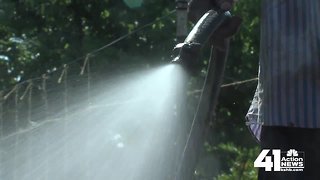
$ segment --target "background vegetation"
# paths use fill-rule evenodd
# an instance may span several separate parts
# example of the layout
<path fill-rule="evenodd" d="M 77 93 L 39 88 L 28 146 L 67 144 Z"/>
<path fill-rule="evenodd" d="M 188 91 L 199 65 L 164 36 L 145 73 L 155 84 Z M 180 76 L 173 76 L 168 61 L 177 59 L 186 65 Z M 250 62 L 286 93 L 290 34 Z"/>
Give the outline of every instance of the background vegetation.
<path fill-rule="evenodd" d="M 104 69 L 113 69 L 120 66 L 137 67 L 149 67 L 169 61 L 171 50 L 176 43 L 175 30 L 175 14 L 170 15 L 171 10 L 175 9 L 175 3 L 171 0 L 153 0 L 133 1 L 137 4 L 128 4 L 129 0 L 124 1 L 108 0 L 49 0 L 45 1 L 35 0 L 16 1 L 12 0 L 0 0 L 0 90 L 7 90 L 13 87 L 16 83 L 40 76 L 44 73 L 50 72 L 66 64 L 73 64 L 80 67 L 83 63 L 87 54 L 125 34 L 132 32 L 138 28 L 157 19 L 151 26 L 131 35 L 119 42 L 94 54 L 93 71 L 103 76 Z M 256 143 L 244 124 L 244 118 L 254 92 L 256 82 L 241 85 L 222 88 L 219 105 L 217 109 L 217 120 L 211 124 L 212 128 L 207 137 L 194 179 L 255 179 L 257 172 L 253 166 L 253 162 L 259 150 Z M 259 30 L 260 0 L 248 0 L 237 3 L 232 12 L 244 19 L 240 32 L 233 38 L 225 76 L 224 83 L 229 83 L 257 77 L 259 45 Z M 78 73 L 79 69 L 74 68 L 74 73 Z"/>

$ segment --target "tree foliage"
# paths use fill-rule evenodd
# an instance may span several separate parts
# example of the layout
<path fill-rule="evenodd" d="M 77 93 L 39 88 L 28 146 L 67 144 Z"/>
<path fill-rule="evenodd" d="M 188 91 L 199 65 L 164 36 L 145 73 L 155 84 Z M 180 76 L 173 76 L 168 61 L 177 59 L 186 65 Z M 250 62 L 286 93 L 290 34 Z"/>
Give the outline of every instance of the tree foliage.
<path fill-rule="evenodd" d="M 131 9 L 121 1 L 97 0 L 88 1 L 55 0 L 43 1 L 35 0 L 19 1 L 3 0 L 0 8 L 2 13 L 0 14 L 2 21 L 0 26 L 1 42 L 0 51 L 1 59 L 1 88 L 7 87 L 21 78 L 22 80 L 38 76 L 50 69 L 65 63 L 69 63 L 78 58 L 84 56 L 89 52 L 100 47 L 133 30 L 161 16 L 168 14 L 170 10 L 174 8 L 174 3 L 170 1 L 146 1 L 142 7 Z M 174 20 L 168 18 L 153 24 L 151 31 L 142 31 L 133 35 L 117 44 L 100 53 L 96 59 L 103 59 L 102 65 L 111 62 L 129 63 L 123 57 L 135 55 L 140 56 L 143 54 L 148 57 L 154 54 L 155 50 L 159 54 L 165 54 L 170 46 L 164 44 L 168 43 L 172 44 L 174 35 Z M 147 60 L 143 58 L 142 62 Z"/>
<path fill-rule="evenodd" d="M 49 0 L 45 1 L 35 0 L 16 1 L 8 0 L 1 0 L 0 5 L 0 89 L 6 89 L 18 82 L 35 77 L 68 63 L 75 63 L 81 65 L 88 53 L 154 20 L 159 19 L 148 28 L 133 34 L 116 44 L 95 54 L 94 66 L 103 69 L 111 64 L 124 64 L 144 66 L 166 62 L 170 56 L 170 51 L 176 42 L 175 35 L 175 19 L 174 15 L 161 19 L 160 17 L 168 15 L 175 5 L 173 0 L 146 0 L 140 5 L 139 1 L 129 7 L 127 3 L 131 1 L 99 0 L 86 1 L 82 0 Z M 219 179 L 234 179 L 238 177 L 245 179 L 254 179 L 256 172 L 252 166 L 257 152 L 256 144 L 244 124 L 244 116 L 251 100 L 255 87 L 255 83 L 250 83 L 242 86 L 233 86 L 222 89 L 218 107 L 216 121 L 210 124 L 212 128 L 204 145 L 205 151 L 200 157 L 204 158 L 214 155 L 220 163 L 219 175 L 202 171 L 203 167 L 199 165 L 195 177 L 201 179 L 213 179 L 213 175 Z M 237 3 L 232 12 L 243 18 L 243 23 L 239 33 L 232 39 L 230 52 L 224 82 L 227 83 L 256 77 L 258 68 L 259 38 L 259 24 L 260 0 L 248 0 Z"/>

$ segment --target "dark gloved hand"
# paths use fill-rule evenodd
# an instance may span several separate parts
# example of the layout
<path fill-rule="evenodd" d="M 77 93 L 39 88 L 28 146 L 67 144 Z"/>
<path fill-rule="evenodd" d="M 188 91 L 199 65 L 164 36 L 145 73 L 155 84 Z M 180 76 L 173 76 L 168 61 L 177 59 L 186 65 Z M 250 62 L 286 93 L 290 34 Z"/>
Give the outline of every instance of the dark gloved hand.
<path fill-rule="evenodd" d="M 188 14 L 188 18 L 191 22 L 195 23 L 208 11 L 214 8 L 214 4 L 213 4 L 212 0 L 191 0 L 189 3 Z"/>
<path fill-rule="evenodd" d="M 195 23 L 208 11 L 211 9 L 213 9 L 218 6 L 222 9 L 227 10 L 231 8 L 230 5 L 232 6 L 237 0 L 191 0 L 189 4 L 189 9 L 188 16 L 189 20 Z M 209 42 L 210 43 L 216 48 L 220 50 L 226 50 L 227 48 L 228 39 L 234 35 L 238 30 L 242 21 L 241 17 L 234 16 L 226 22 L 215 32 L 213 34 Z"/>
<path fill-rule="evenodd" d="M 210 37 L 209 44 L 210 42 L 213 46 L 213 47 L 223 51 L 227 50 L 227 44 L 229 40 L 233 35 L 237 33 L 239 29 L 242 22 L 242 20 L 241 18 L 237 16 L 234 16 L 224 23 L 213 33 L 212 37 Z"/>
<path fill-rule="evenodd" d="M 236 2 L 236 0 L 215 0 L 215 2 L 216 6 L 217 6 L 221 9 L 226 11 L 230 10 L 233 6 L 234 2 Z"/>
<path fill-rule="evenodd" d="M 188 19 L 194 23 L 195 23 L 208 11 L 212 9 L 216 9 L 219 8 L 223 10 L 227 11 L 231 9 L 233 5 L 237 0 L 191 0 L 189 3 L 188 15 Z"/>

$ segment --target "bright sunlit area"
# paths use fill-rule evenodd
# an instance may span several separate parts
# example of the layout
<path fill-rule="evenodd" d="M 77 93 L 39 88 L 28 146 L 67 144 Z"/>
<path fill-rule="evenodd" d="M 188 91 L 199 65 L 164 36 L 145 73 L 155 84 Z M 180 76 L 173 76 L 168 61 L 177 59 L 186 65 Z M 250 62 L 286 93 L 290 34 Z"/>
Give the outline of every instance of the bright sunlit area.
<path fill-rule="evenodd" d="M 216 71 L 210 71 L 210 45 L 202 45 L 198 52 L 199 57 L 194 57 L 178 48 L 173 52 L 174 47 L 183 41 L 194 26 L 195 22 L 188 21 L 187 9 L 188 1 L 122 0 L 104 0 L 82 1 L 73 0 L 23 1 L 0 0 L 0 180 L 204 180 L 215 179 L 219 180 L 244 179 L 255 179 L 258 171 L 251 163 L 259 151 L 256 143 L 245 125 L 244 118 L 256 86 L 258 50 L 258 13 L 255 6 L 240 2 L 232 9 L 232 13 L 247 16 L 242 25 L 247 28 L 231 38 L 231 46 L 223 78 L 216 85 L 208 74 L 217 75 Z M 198 36 L 207 41 L 212 33 L 204 34 L 200 24 L 192 36 Z M 170 62 L 175 59 L 187 57 L 188 61 Z M 220 90 L 219 99 L 213 97 Z M 203 18 L 212 23 L 216 20 Z M 252 4 L 257 4 L 259 0 L 253 0 Z M 242 8 L 246 9 L 246 13 L 242 13 Z"/>
<path fill-rule="evenodd" d="M 69 102 L 67 107 L 59 101 L 59 97 L 52 98 L 48 97 L 51 102 L 41 110 L 36 111 L 29 117 L 15 117 L 20 119 L 29 118 L 30 124 L 24 128 L 18 125 L 18 130 L 2 139 L 0 143 L 2 155 L 1 159 L 2 175 L 4 179 L 126 179 L 152 179 L 156 177 L 160 179 L 169 179 L 174 178 L 173 170 L 176 166 L 182 146 L 179 137 L 182 130 L 179 124 L 183 124 L 185 120 L 181 118 L 182 97 L 185 80 L 183 69 L 175 65 L 168 65 L 148 70 L 125 74 L 120 77 L 116 77 L 93 84 L 89 103 L 87 97 L 78 92 L 70 92 L 69 96 L 73 96 L 73 103 Z M 50 117 L 46 117 L 46 113 L 57 108 L 62 109 Z M 86 88 L 86 83 L 77 88 Z M 34 119 L 40 117 L 47 120 Z"/>

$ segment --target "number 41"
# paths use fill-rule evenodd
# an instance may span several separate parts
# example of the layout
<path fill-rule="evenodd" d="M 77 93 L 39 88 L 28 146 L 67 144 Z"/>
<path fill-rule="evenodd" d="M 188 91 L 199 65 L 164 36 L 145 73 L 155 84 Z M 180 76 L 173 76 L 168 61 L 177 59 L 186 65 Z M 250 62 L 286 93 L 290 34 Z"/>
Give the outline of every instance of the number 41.
<path fill-rule="evenodd" d="M 272 162 L 271 156 L 267 156 L 270 150 L 266 149 L 264 149 L 259 155 L 254 162 L 254 167 L 264 167 L 265 169 L 265 171 L 271 171 L 272 169 L 272 167 L 274 167 L 274 171 L 280 171 L 280 161 L 281 151 L 278 149 L 276 149 L 272 150 L 272 154 L 274 158 L 274 162 Z M 265 161 L 262 160 L 266 159 L 265 160 Z"/>

